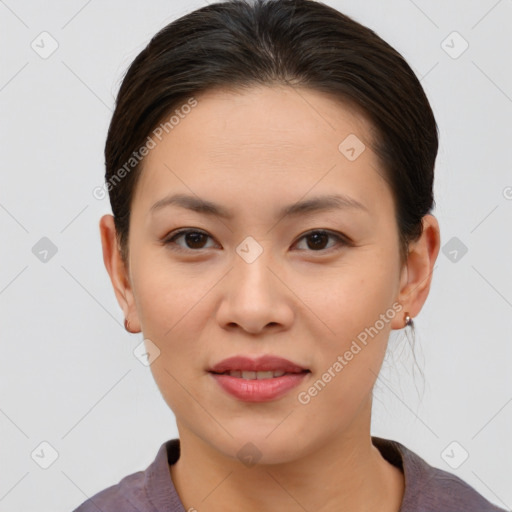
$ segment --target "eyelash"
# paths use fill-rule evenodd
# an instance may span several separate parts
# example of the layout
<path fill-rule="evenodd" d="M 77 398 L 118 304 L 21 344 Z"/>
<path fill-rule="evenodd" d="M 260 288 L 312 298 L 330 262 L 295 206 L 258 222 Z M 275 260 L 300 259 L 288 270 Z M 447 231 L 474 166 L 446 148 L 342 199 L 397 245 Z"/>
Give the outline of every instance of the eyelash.
<path fill-rule="evenodd" d="M 203 231 L 195 229 L 183 229 L 172 233 L 163 239 L 162 242 L 165 246 L 169 246 L 173 245 L 172 250 L 179 252 L 186 252 L 190 253 L 203 251 L 205 248 L 195 249 L 185 248 L 180 246 L 175 243 L 175 240 L 184 235 L 191 233 L 196 233 L 204 235 L 211 239 L 212 237 Z M 353 245 L 350 239 L 344 235 L 329 230 L 317 229 L 306 232 L 297 240 L 299 241 L 314 234 L 326 235 L 337 240 L 337 245 L 346 246 L 351 246 Z M 334 249 L 336 249 L 336 246 L 326 249 L 321 249 L 317 251 L 313 250 L 305 250 L 306 252 L 317 253 L 324 253 L 329 252 Z"/>

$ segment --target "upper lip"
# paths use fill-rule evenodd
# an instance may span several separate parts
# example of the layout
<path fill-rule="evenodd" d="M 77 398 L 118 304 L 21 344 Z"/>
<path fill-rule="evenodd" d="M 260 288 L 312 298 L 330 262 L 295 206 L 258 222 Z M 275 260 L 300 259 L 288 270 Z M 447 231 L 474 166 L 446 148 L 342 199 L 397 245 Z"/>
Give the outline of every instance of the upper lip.
<path fill-rule="evenodd" d="M 269 371 L 277 371 L 281 370 L 290 373 L 299 373 L 308 370 L 293 362 L 277 356 L 265 355 L 255 359 L 244 356 L 234 356 L 221 361 L 209 369 L 210 372 L 219 373 L 223 373 L 227 371 Z"/>

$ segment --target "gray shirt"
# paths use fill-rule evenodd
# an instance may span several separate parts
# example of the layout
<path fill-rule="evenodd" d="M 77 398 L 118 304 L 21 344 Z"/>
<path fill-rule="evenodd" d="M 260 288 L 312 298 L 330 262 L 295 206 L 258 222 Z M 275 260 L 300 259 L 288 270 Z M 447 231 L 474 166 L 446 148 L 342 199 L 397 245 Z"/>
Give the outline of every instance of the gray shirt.
<path fill-rule="evenodd" d="M 396 441 L 372 436 L 372 442 L 379 450 L 384 458 L 392 464 L 401 469 L 405 476 L 405 491 L 399 512 L 504 512 L 505 510 L 492 504 L 460 478 L 446 471 L 431 466 L 415 453 Z M 154 460 L 145 471 L 139 471 L 125 477 L 118 483 L 99 492 L 80 505 L 74 512 L 186 512 L 175 489 L 167 464 L 174 464 L 180 456 L 180 439 L 172 439 L 162 444 Z"/>

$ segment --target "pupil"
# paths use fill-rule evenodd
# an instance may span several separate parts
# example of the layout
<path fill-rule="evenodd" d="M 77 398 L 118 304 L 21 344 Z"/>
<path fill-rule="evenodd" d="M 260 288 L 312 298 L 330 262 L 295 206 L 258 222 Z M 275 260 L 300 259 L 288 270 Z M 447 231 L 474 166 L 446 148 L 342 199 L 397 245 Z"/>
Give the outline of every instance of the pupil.
<path fill-rule="evenodd" d="M 321 239 L 319 244 L 319 237 L 324 239 L 324 243 L 327 236 L 327 235 L 323 233 L 317 233 L 315 234 L 310 235 L 309 240 L 314 239 L 316 240 L 312 245 L 308 243 L 309 248 L 318 248 L 323 245 Z"/>
<path fill-rule="evenodd" d="M 192 246 L 195 248 L 202 248 L 200 247 L 195 247 L 194 244 L 199 243 L 199 245 L 201 245 L 200 241 L 201 237 L 204 237 L 205 235 L 201 233 L 188 233 L 184 236 L 186 236 L 187 245 L 191 245 L 188 243 L 191 242 Z M 199 237 L 199 242 L 198 240 Z"/>

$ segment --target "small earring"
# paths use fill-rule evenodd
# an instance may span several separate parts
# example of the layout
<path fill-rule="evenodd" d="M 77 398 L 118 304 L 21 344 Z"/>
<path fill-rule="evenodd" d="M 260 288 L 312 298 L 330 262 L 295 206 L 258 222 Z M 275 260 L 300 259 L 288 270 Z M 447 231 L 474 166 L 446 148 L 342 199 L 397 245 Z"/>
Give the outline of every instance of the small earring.
<path fill-rule="evenodd" d="M 405 323 L 404 327 L 411 326 L 413 325 L 413 321 L 411 317 L 409 315 L 407 311 L 405 314 Z"/>

